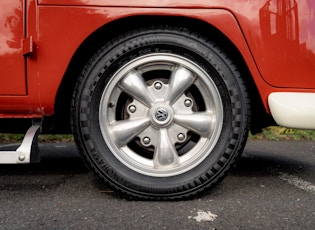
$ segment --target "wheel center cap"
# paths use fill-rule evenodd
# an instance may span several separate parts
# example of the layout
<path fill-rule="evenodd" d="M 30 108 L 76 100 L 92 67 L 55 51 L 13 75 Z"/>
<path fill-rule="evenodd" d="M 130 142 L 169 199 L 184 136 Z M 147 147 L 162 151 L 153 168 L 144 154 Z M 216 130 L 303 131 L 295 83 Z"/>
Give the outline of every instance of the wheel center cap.
<path fill-rule="evenodd" d="M 166 120 L 167 120 L 167 119 L 169 115 L 167 109 L 163 108 L 158 108 L 155 112 L 155 117 L 157 121 L 162 122 Z"/>
<path fill-rule="evenodd" d="M 173 111 L 171 107 L 167 105 L 157 105 L 151 109 L 151 120 L 154 125 L 158 127 L 164 127 L 171 123 L 173 116 Z"/>

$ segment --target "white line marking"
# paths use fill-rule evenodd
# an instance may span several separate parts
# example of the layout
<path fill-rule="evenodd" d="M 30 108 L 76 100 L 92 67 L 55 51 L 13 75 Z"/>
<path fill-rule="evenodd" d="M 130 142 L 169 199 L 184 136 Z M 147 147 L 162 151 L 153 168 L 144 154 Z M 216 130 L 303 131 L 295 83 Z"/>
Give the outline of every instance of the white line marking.
<path fill-rule="evenodd" d="M 192 218 L 194 219 L 198 222 L 207 221 L 213 221 L 218 217 L 217 215 L 212 213 L 209 211 L 206 212 L 202 211 L 198 211 L 197 214 L 198 215 Z M 187 217 L 190 219 L 191 217 L 192 216 Z"/>
<path fill-rule="evenodd" d="M 290 175 L 286 173 L 280 173 L 278 177 L 284 181 L 288 182 L 288 183 L 293 185 L 307 192 L 311 193 L 315 195 L 315 185 L 298 177 L 291 175 Z"/>

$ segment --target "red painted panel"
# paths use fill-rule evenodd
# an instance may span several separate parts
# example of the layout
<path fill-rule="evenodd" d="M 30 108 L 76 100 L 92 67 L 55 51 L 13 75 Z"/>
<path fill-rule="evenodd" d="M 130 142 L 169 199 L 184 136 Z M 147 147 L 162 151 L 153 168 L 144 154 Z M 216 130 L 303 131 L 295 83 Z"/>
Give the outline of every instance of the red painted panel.
<path fill-rule="evenodd" d="M 255 64 L 252 59 L 242 34 L 236 21 L 232 14 L 228 11 L 220 9 L 165 9 L 143 8 L 118 8 L 106 7 L 102 8 L 96 7 L 65 7 L 43 6 L 39 8 L 39 24 L 38 26 L 40 33 L 38 40 L 38 65 L 40 92 L 40 96 L 43 107 L 46 114 L 52 113 L 55 96 L 60 82 L 72 56 L 80 44 L 94 31 L 103 25 L 111 21 L 119 19 L 121 17 L 126 17 L 136 15 L 168 15 L 192 17 L 205 20 L 207 22 L 217 26 L 224 33 L 229 37 L 233 37 L 236 45 L 247 59 L 252 69 L 255 69 Z"/>
<path fill-rule="evenodd" d="M 1 0 L 0 3 L 0 69 L 0 95 L 26 95 L 26 84 L 24 64 L 24 58 L 22 52 L 22 47 L 21 43 L 23 36 L 23 26 L 24 22 L 23 17 L 23 0 Z"/>
<path fill-rule="evenodd" d="M 278 87 L 305 88 L 315 89 L 315 20 L 314 16 L 315 6 L 315 1 L 276 0 L 270 1 L 265 1 L 263 5 L 259 5 L 253 4 L 248 8 L 237 9 L 237 16 L 247 40 L 250 48 L 264 80 L 273 86 Z M 247 9 L 256 14 L 254 15 L 247 14 Z M 256 1 L 251 1 L 251 3 L 256 3 Z"/>
<path fill-rule="evenodd" d="M 134 7 L 148 7 L 153 8 L 166 7 L 189 8 L 207 8 L 214 5 L 220 4 L 220 0 L 210 0 L 206 1 L 202 0 L 193 0 L 195 1 L 187 0 L 163 0 L 161 3 L 161 0 L 144 0 L 146 1 L 140 0 L 105 0 L 107 1 L 101 0 L 38 0 L 39 5 L 63 5 L 67 6 L 71 5 L 82 6 L 111 6 Z M 228 0 L 224 0 L 221 5 L 227 5 Z"/>
<path fill-rule="evenodd" d="M 263 79 L 269 84 L 275 87 L 306 88 L 311 89 L 315 88 L 315 20 L 314 16 L 315 6 L 315 1 L 295 0 L 257 0 L 253 1 L 243 0 L 234 1 L 226 0 L 197 0 L 193 1 L 189 0 L 169 0 L 163 1 L 163 6 L 160 0 L 137 1 L 123 0 L 118 1 L 110 0 L 106 1 L 100 0 L 39 0 L 39 4 L 50 5 L 72 5 L 95 6 L 146 7 L 157 7 L 204 8 L 217 8 L 226 9 L 232 12 L 237 19 L 244 33 L 247 42 Z M 235 40 L 232 35 L 231 40 Z"/>

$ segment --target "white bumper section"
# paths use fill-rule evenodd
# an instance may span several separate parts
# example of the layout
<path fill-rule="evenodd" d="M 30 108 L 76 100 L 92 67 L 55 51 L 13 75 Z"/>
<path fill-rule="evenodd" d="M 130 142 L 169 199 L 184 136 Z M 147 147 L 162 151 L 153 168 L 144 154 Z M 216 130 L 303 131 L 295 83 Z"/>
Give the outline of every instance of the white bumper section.
<path fill-rule="evenodd" d="M 277 124 L 285 127 L 307 129 L 315 129 L 315 93 L 305 93 L 283 92 L 276 93 L 271 93 L 268 98 L 268 103 L 273 117 Z"/>

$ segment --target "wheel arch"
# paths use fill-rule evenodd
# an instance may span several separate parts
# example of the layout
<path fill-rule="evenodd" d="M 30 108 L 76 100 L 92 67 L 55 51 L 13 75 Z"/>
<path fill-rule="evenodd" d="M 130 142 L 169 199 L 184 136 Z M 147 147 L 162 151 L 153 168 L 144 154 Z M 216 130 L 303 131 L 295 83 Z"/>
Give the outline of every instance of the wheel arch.
<path fill-rule="evenodd" d="M 225 36 L 221 31 L 212 25 L 201 20 L 186 17 L 172 16 L 133 16 L 114 21 L 101 27 L 84 40 L 73 56 L 64 75 L 56 96 L 55 105 L 55 114 L 51 117 L 47 118 L 45 124 L 44 128 L 47 132 L 68 133 L 71 131 L 70 126 L 70 111 L 72 95 L 74 90 L 76 81 L 80 74 L 81 70 L 98 49 L 115 37 L 124 32 L 146 26 L 159 25 L 165 25 L 177 27 L 183 27 L 207 37 L 211 37 L 211 40 L 221 47 L 225 53 L 229 55 L 238 68 L 249 92 L 252 110 L 251 130 L 254 134 L 270 124 L 272 120 L 266 112 L 262 102 L 256 85 L 243 57 L 237 48 L 230 39 Z"/>

